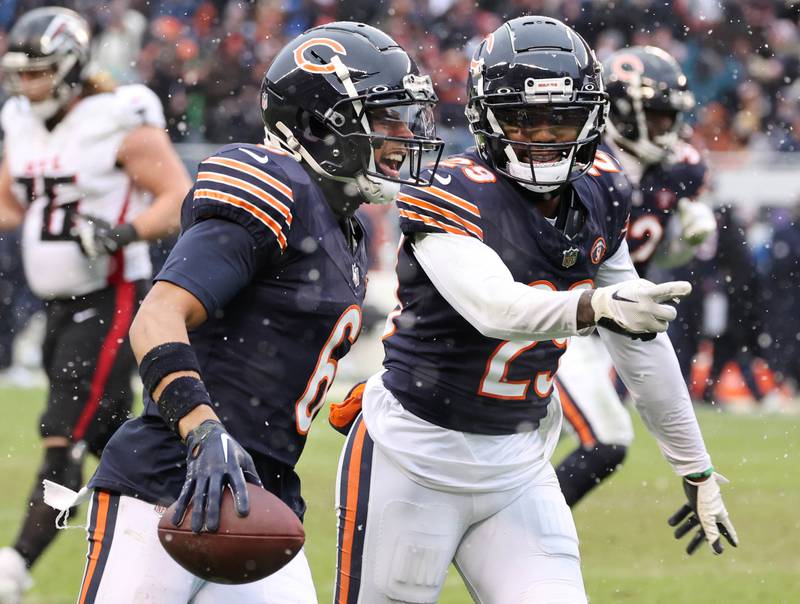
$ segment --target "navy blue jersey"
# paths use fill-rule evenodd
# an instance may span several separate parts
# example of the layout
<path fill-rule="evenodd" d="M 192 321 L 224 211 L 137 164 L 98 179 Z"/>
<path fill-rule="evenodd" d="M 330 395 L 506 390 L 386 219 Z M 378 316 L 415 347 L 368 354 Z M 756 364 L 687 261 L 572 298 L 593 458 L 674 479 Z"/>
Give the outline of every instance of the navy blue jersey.
<path fill-rule="evenodd" d="M 590 172 L 567 188 L 562 199 L 572 194 L 584 209 L 585 222 L 571 240 L 547 221 L 531 201 L 527 192 L 495 172 L 473 151 L 441 161 L 434 186 L 428 188 L 404 187 L 397 200 L 404 239 L 399 251 L 398 268 L 400 310 L 393 319 L 391 333 L 385 340 L 384 383 L 407 410 L 437 425 L 466 432 L 500 434 L 534 429 L 546 412 L 553 385 L 553 378 L 567 341 L 505 342 L 483 336 L 451 307 L 432 284 L 414 256 L 410 242 L 417 233 L 445 233 L 478 238 L 500 255 L 517 282 L 559 291 L 591 286 L 601 262 L 615 253 L 623 239 L 630 201 L 630 187 L 614 160 L 602 154 Z"/>
<path fill-rule="evenodd" d="M 683 198 L 696 199 L 704 188 L 707 168 L 699 152 L 688 144 L 680 142 L 674 152 L 671 161 L 647 166 L 644 171 L 638 188 L 633 190 L 630 225 L 628 232 L 628 243 L 632 259 L 640 275 L 644 276 L 654 253 L 663 239 L 669 221 L 677 209 L 678 201 Z M 610 149 L 600 146 L 610 153 Z"/>
<path fill-rule="evenodd" d="M 302 502 L 293 469 L 304 447 L 306 435 L 336 373 L 336 364 L 357 338 L 361 325 L 361 305 L 365 292 L 366 246 L 360 225 L 354 218 L 344 230 L 319 188 L 293 158 L 263 146 L 229 145 L 200 164 L 197 180 L 182 206 L 182 235 L 157 279 L 172 282 L 194 294 L 207 310 L 208 320 L 189 334 L 217 414 L 233 437 L 253 455 L 264 483 L 301 514 Z M 110 441 L 91 484 L 156 502 L 174 501 L 185 477 L 185 448 L 160 418 L 155 404 L 146 396 L 143 416 L 126 423 Z"/>

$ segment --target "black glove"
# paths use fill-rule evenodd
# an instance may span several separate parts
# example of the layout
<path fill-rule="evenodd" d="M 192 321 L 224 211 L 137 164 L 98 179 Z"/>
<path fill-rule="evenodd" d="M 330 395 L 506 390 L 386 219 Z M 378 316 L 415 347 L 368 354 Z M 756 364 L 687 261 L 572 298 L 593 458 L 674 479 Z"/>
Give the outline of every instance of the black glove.
<path fill-rule="evenodd" d="M 715 554 L 722 554 L 723 548 L 720 535 L 724 536 L 732 546 L 738 547 L 738 538 L 734 527 L 729 517 L 720 493 L 719 484 L 724 484 L 729 481 L 715 471 L 704 481 L 697 481 L 687 478 L 683 478 L 683 487 L 688 500 L 675 514 L 668 519 L 668 524 L 673 527 L 677 526 L 674 532 L 675 538 L 679 539 L 699 525 L 699 530 L 689 542 L 686 549 L 688 554 L 693 554 L 705 539 Z"/>
<path fill-rule="evenodd" d="M 139 239 L 133 224 L 129 223 L 113 226 L 105 220 L 89 215 L 76 214 L 71 232 L 72 236 L 76 237 L 84 253 L 89 259 L 93 260 L 105 254 L 113 254 L 127 245 Z"/>
<path fill-rule="evenodd" d="M 181 523 L 189 502 L 194 498 L 191 525 L 192 532 L 198 533 L 204 528 L 210 532 L 215 532 L 219 529 L 220 509 L 223 489 L 227 486 L 231 489 L 237 514 L 243 518 L 249 513 L 249 503 L 245 481 L 262 486 L 251 457 L 227 432 L 222 424 L 214 420 L 206 420 L 188 434 L 187 441 L 187 477 L 177 501 L 177 506 L 171 522 L 176 526 Z"/>

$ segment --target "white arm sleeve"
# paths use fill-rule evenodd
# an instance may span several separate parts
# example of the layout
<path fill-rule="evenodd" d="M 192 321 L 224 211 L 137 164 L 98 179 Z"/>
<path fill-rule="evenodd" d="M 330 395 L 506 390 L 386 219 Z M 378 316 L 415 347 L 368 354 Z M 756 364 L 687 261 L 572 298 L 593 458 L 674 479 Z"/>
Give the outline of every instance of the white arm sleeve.
<path fill-rule="evenodd" d="M 678 475 L 682 476 L 707 470 L 711 464 L 681 371 L 670 340 L 666 333 L 660 333 L 651 341 L 634 340 L 626 336 L 598 327 L 598 331 L 623 381 L 630 392 L 636 408 L 648 430 L 654 435 L 664 456 Z M 618 251 L 601 266 L 596 278 L 598 287 L 638 277 L 624 241 Z"/>
<path fill-rule="evenodd" d="M 577 333 L 577 305 L 583 290 L 558 292 L 529 287 L 523 283 L 515 281 L 510 271 L 496 252 L 476 238 L 458 235 L 434 233 L 417 235 L 412 243 L 414 256 L 438 291 L 453 308 L 484 336 L 504 340 L 545 340 L 570 336 Z"/>

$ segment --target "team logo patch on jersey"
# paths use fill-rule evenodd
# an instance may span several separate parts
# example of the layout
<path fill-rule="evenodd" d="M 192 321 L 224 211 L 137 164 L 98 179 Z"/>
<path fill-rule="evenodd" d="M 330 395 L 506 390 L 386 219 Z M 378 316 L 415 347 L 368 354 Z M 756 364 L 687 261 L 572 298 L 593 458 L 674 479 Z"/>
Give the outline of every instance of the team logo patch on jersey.
<path fill-rule="evenodd" d="M 590 253 L 590 258 L 592 263 L 596 265 L 600 263 L 604 259 L 607 249 L 607 245 L 605 239 L 602 237 L 598 237 L 593 244 Z"/>
<path fill-rule="evenodd" d="M 579 254 L 579 248 L 573 246 L 562 252 L 562 266 L 565 268 L 569 268 L 575 265 L 577 261 Z"/>

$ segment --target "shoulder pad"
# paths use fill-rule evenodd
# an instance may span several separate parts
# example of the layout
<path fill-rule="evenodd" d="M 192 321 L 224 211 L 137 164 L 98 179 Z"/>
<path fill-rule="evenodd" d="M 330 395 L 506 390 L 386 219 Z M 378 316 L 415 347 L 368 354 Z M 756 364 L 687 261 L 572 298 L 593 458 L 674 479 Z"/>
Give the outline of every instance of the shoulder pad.
<path fill-rule="evenodd" d="M 277 245 L 281 252 L 287 247 L 287 235 L 292 223 L 295 196 L 299 183 L 296 178 L 299 174 L 288 175 L 287 171 L 294 171 L 290 162 L 299 167 L 295 161 L 271 148 L 248 144 L 234 144 L 225 147 L 200 163 L 192 197 L 192 222 L 215 216 L 220 216 L 242 224 L 250 231 L 259 247 Z M 300 169 L 300 173 L 308 179 L 304 171 Z"/>
<path fill-rule="evenodd" d="M 12 97 L 7 99 L 0 111 L 0 127 L 5 132 L 7 132 L 12 124 L 13 124 L 21 117 L 22 105 L 24 101 L 21 97 Z"/>
<path fill-rule="evenodd" d="M 118 118 L 124 128 L 133 128 L 146 125 L 162 128 L 167 127 L 161 102 L 155 93 L 146 86 L 139 84 L 118 86 L 113 92 L 113 96 L 116 106 Z"/>
<path fill-rule="evenodd" d="M 606 227 L 609 246 L 607 257 L 611 257 L 617 250 L 619 246 L 626 236 L 632 201 L 632 185 L 625 175 L 619 162 L 609 151 L 598 150 L 592 166 L 585 175 L 576 181 L 575 186 L 580 187 L 588 185 L 592 196 L 597 198 L 597 202 L 604 207 L 608 222 Z"/>
<path fill-rule="evenodd" d="M 462 156 L 455 156 L 441 162 L 433 178 L 432 186 L 426 187 L 406 185 L 402 187 L 397 199 L 401 228 L 404 233 L 425 232 L 447 233 L 470 236 L 483 240 L 482 218 L 479 203 L 480 196 L 474 194 L 478 183 L 496 182 L 496 176 L 486 168 Z M 479 177 L 485 180 L 474 180 Z"/>

